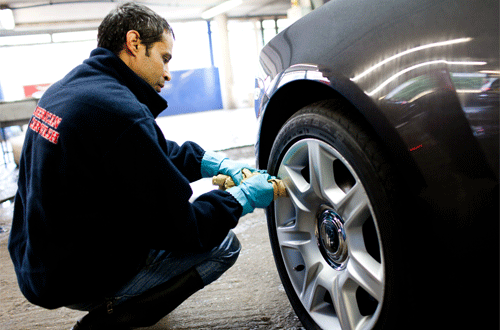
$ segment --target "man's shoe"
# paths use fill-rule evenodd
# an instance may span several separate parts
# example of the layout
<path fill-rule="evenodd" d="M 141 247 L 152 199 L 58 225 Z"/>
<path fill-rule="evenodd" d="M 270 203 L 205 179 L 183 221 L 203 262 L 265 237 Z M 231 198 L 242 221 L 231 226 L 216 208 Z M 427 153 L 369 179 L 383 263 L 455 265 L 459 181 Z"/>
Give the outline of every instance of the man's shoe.
<path fill-rule="evenodd" d="M 82 330 L 83 328 L 81 327 L 79 322 L 77 320 L 77 323 L 73 326 L 71 330 Z"/>
<path fill-rule="evenodd" d="M 124 302 L 116 306 L 105 306 L 95 309 L 79 320 L 72 330 L 129 330 L 134 328 L 151 326 L 155 324 L 172 311 L 193 294 L 204 287 L 204 283 L 194 267 L 186 272 L 171 279 L 166 282 Z"/>
<path fill-rule="evenodd" d="M 103 321 L 105 320 L 95 320 L 94 315 L 91 315 L 92 312 L 85 316 L 75 324 L 71 330 L 127 330 L 131 330 L 132 328 L 119 325 L 113 325 Z"/>

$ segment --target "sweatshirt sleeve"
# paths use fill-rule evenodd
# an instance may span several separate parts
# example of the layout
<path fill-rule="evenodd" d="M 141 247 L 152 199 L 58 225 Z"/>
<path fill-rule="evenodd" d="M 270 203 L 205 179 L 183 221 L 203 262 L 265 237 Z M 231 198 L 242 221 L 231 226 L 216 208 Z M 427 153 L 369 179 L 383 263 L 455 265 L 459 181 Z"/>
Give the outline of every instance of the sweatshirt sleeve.
<path fill-rule="evenodd" d="M 109 202 L 110 208 L 114 210 L 113 218 L 120 219 L 118 232 L 123 239 L 127 237 L 151 248 L 173 251 L 196 252 L 207 251 L 220 244 L 231 228 L 235 227 L 242 213 L 242 206 L 227 192 L 214 190 L 199 197 L 194 203 L 189 202 L 192 192 L 189 181 L 199 176 L 202 149 L 191 142 L 180 147 L 175 144 L 166 142 L 162 133 L 157 131 L 156 125 L 151 120 L 143 120 L 130 127 L 118 140 L 115 147 L 106 154 L 104 165 L 107 172 L 105 175 L 110 198 Z M 125 228 L 135 228 L 128 233 Z"/>
<path fill-rule="evenodd" d="M 197 143 L 187 141 L 180 146 L 175 142 L 162 139 L 160 140 L 165 141 L 165 146 L 160 145 L 165 152 L 167 156 L 175 167 L 187 178 L 189 182 L 193 182 L 202 178 L 201 171 L 201 165 L 205 150 L 201 148 Z M 158 133 L 158 136 L 163 136 L 158 126 L 154 125 Z"/>

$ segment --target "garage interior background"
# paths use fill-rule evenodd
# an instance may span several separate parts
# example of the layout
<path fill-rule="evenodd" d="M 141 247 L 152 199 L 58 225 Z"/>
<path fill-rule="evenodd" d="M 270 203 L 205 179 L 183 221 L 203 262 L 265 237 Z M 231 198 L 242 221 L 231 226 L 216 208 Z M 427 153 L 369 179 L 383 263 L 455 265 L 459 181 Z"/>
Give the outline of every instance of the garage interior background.
<path fill-rule="evenodd" d="M 255 78 L 259 70 L 258 55 L 263 45 L 292 22 L 325 2 L 316 0 L 170 0 L 136 1 L 146 5 L 167 19 L 172 26 L 176 35 L 173 58 L 170 67 L 174 81 L 166 85 L 161 95 L 170 100 L 167 115 L 210 110 L 252 107 Z M 0 0 L 0 101 L 12 101 L 30 97 L 38 98 L 50 84 L 60 79 L 74 67 L 82 62 L 96 46 L 97 27 L 108 12 L 122 1 L 85 1 L 46 1 Z"/>

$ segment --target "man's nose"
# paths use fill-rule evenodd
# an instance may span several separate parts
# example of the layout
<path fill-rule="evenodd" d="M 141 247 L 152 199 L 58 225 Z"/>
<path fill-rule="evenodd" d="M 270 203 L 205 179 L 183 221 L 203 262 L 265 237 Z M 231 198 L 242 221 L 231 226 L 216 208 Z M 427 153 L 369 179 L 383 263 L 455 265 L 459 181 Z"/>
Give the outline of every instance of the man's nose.
<path fill-rule="evenodd" d="M 165 65 L 164 70 L 164 74 L 163 74 L 166 81 L 170 81 L 172 77 L 171 78 L 171 74 L 169 70 L 168 65 Z"/>

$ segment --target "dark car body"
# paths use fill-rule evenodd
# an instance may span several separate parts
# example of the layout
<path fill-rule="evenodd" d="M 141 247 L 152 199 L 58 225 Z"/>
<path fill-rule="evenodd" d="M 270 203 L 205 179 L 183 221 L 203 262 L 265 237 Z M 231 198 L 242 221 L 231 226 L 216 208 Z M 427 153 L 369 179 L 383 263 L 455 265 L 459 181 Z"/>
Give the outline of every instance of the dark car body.
<path fill-rule="evenodd" d="M 498 159 L 498 96 L 483 99 L 482 105 L 470 100 L 475 96 L 479 97 L 483 80 L 500 75 L 499 54 L 499 20 L 498 1 L 412 1 L 331 1 L 304 17 L 277 36 L 261 51 L 260 60 L 263 68 L 272 81 L 271 85 L 261 93 L 259 140 L 257 144 L 257 161 L 260 167 L 265 168 L 274 137 L 288 117 L 303 106 L 322 99 L 340 96 L 349 101 L 367 120 L 390 150 L 405 176 L 411 193 L 433 202 L 436 214 L 449 213 L 446 217 L 465 220 L 469 211 L 479 206 L 470 196 L 476 194 L 479 187 L 498 183 L 499 164 Z M 457 89 L 456 81 L 471 80 L 472 87 Z"/>
<path fill-rule="evenodd" d="M 260 126 L 256 147 L 257 163 L 260 168 L 266 168 L 274 140 L 283 124 L 295 113 L 305 106 L 321 100 L 340 98 L 350 103 L 352 111 L 360 114 L 371 127 L 390 154 L 405 189 L 409 217 L 406 221 L 417 221 L 415 230 L 432 232 L 435 227 L 445 228 L 457 236 L 443 239 L 450 250 L 437 253 L 426 243 L 422 260 L 414 260 L 417 265 L 433 258 L 432 267 L 439 263 L 432 256 L 452 251 L 460 251 L 452 263 L 458 267 L 474 267 L 484 259 L 490 259 L 488 280 L 498 279 L 498 261 L 499 95 L 498 90 L 488 89 L 500 77 L 499 50 L 499 1 L 480 1 L 392 0 L 370 1 L 362 0 L 330 1 L 294 23 L 268 43 L 260 53 L 260 62 L 268 78 L 260 81 L 261 90 L 257 109 Z M 497 293 L 498 283 L 493 283 L 492 289 Z M 452 244 L 461 246 L 456 250 Z"/>

